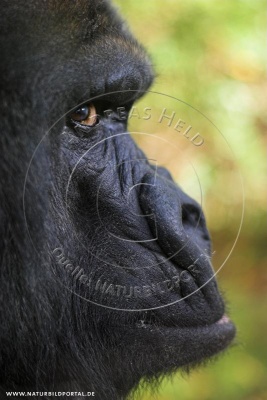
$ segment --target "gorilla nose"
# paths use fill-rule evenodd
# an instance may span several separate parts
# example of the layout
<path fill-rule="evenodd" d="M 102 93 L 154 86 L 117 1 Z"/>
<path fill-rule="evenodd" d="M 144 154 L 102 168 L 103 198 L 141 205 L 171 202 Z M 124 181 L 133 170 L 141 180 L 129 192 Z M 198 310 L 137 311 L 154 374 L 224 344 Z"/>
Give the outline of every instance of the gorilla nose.
<path fill-rule="evenodd" d="M 156 237 L 161 248 L 167 257 L 172 260 L 175 264 L 183 269 L 187 269 L 191 265 L 205 256 L 209 259 L 211 250 L 210 239 L 202 210 L 198 203 L 183 192 L 182 189 L 175 184 L 167 170 L 163 168 L 159 168 L 155 174 L 148 173 L 143 177 L 140 195 L 140 205 L 147 218 L 151 232 Z"/>

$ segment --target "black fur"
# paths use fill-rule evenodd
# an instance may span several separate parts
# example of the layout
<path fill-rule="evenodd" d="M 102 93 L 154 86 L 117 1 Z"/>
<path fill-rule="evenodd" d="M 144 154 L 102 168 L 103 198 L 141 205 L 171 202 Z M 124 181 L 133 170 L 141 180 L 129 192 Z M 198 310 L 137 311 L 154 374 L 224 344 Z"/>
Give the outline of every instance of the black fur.
<path fill-rule="evenodd" d="M 172 183 L 171 178 L 164 169 L 154 170 L 129 135 L 125 135 L 126 121 L 118 117 L 117 107 L 125 106 L 127 113 L 136 98 L 140 97 L 153 81 L 153 71 L 144 49 L 137 43 L 108 2 L 100 0 L 47 0 L 11 1 L 3 0 L 1 9 L 0 40 L 1 143 L 0 210 L 1 225 L 0 344 L 0 388 L 5 399 L 5 391 L 18 390 L 46 391 L 50 390 L 75 391 L 95 391 L 96 399 L 123 399 L 137 385 L 141 378 L 150 379 L 199 362 L 223 350 L 235 336 L 232 323 L 217 323 L 224 314 L 224 303 L 218 291 L 210 261 L 210 241 L 203 214 L 198 204 Z M 99 115 L 99 123 L 92 129 L 72 122 L 71 117 L 72 108 L 91 99 Z M 196 290 L 210 279 L 209 283 L 185 299 L 177 302 Z M 114 110 L 112 117 L 103 114 L 107 108 Z M 101 95 L 115 91 L 125 92 L 106 96 Z M 160 289 L 154 285 L 160 282 L 165 286 Z"/>

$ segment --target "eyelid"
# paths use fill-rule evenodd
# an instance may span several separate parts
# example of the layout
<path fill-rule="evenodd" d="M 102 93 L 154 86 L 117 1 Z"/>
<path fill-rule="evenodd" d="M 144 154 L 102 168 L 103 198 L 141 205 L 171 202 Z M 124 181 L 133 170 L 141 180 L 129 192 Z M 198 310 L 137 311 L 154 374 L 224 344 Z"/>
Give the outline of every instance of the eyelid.
<path fill-rule="evenodd" d="M 72 121 L 72 128 L 74 131 L 76 136 L 83 138 L 83 137 L 85 138 L 90 136 L 93 135 L 95 129 L 97 128 L 98 124 L 94 125 L 95 126 L 83 125 L 74 121 Z"/>

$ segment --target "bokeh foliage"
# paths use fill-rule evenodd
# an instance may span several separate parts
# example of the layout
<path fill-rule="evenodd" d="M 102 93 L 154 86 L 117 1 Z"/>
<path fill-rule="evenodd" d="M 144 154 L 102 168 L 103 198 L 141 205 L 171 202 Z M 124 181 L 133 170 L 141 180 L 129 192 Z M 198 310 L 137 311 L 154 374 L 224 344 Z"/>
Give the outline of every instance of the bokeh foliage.
<path fill-rule="evenodd" d="M 222 149 L 219 135 L 213 135 L 211 143 L 212 152 L 197 160 L 205 193 L 205 207 L 216 253 L 215 268 L 219 267 L 235 238 L 240 220 L 240 211 L 243 205 L 239 187 L 231 186 L 231 196 L 224 202 L 225 188 L 233 173 L 240 171 L 244 182 L 246 205 L 242 231 L 233 252 L 219 275 L 220 286 L 225 291 L 230 304 L 229 312 L 238 329 L 237 344 L 217 361 L 185 378 L 178 374 L 173 377 L 172 381 L 164 380 L 157 395 L 144 391 L 142 400 L 156 399 L 161 400 L 226 400 L 267 400 L 267 302 L 266 293 L 267 285 L 266 226 L 266 134 L 267 128 L 266 105 L 266 2 L 262 0 L 238 0 L 234 1 L 204 0 L 185 1 L 181 0 L 116 0 L 115 4 L 119 7 L 135 35 L 148 49 L 158 76 L 152 90 L 159 91 L 176 97 L 195 107 L 210 118 L 221 131 L 235 154 L 235 164 L 231 154 Z M 173 168 L 172 173 L 179 182 L 179 173 Z M 224 217 L 226 207 L 229 211 L 228 218 Z M 219 169 L 216 168 L 219 159 Z M 170 153 L 170 166 L 172 161 Z"/>

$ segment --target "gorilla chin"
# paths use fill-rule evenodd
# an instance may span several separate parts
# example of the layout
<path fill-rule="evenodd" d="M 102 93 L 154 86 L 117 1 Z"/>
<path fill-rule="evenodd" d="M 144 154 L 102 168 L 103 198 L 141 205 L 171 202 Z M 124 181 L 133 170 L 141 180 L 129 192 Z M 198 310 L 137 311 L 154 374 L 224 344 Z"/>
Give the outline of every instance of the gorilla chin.
<path fill-rule="evenodd" d="M 142 46 L 134 38 L 108 1 L 30 0 L 23 4 L 3 0 L 0 29 L 1 73 L 1 170 L 0 181 L 1 253 L 0 307 L 1 311 L 0 392 L 13 391 L 94 391 L 96 399 L 123 400 L 137 387 L 140 380 L 155 380 L 180 368 L 188 369 L 224 350 L 235 337 L 235 327 L 225 313 L 224 302 L 218 289 L 211 262 L 211 241 L 201 206 L 176 185 L 166 169 L 152 165 L 127 132 L 127 119 L 134 102 L 143 96 L 153 82 L 153 71 L 150 60 Z"/>

